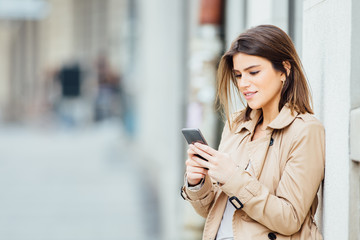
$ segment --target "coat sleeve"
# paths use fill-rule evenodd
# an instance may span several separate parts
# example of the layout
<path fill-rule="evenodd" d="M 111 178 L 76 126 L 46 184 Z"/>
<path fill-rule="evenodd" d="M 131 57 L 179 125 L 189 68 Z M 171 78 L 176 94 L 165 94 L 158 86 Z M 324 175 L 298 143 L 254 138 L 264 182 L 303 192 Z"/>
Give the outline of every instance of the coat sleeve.
<path fill-rule="evenodd" d="M 193 207 L 198 214 L 203 217 L 206 218 L 214 201 L 217 190 L 213 183 L 212 183 L 210 178 L 207 175 L 205 178 L 204 184 L 200 189 L 195 191 L 191 190 L 185 186 L 184 186 L 182 191 L 184 191 L 186 195 L 186 200 L 190 202 Z"/>
<path fill-rule="evenodd" d="M 243 209 L 251 218 L 272 230 L 284 235 L 292 235 L 299 231 L 304 221 L 316 196 L 319 187 L 324 176 L 325 158 L 325 135 L 323 126 L 318 121 L 309 121 L 304 123 L 292 140 L 290 149 L 286 165 L 275 194 L 271 194 L 267 187 L 261 183 L 247 171 L 240 169 L 222 186 L 222 190 L 228 195 L 237 197 L 243 205 Z"/>

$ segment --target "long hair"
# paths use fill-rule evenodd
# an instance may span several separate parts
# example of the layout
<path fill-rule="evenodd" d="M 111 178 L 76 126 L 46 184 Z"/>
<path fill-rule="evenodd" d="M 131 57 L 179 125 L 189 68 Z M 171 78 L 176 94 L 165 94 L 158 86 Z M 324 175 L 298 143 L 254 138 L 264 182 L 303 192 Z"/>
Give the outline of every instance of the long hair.
<path fill-rule="evenodd" d="M 286 103 L 292 112 L 305 113 L 307 112 L 313 114 L 312 105 L 312 99 L 309 88 L 300 59 L 290 38 L 284 31 L 277 27 L 272 25 L 260 25 L 246 31 L 238 36 L 232 43 L 230 48 L 222 57 L 219 64 L 217 76 L 217 103 L 230 124 L 230 107 L 232 104 L 231 98 L 232 86 L 234 84 L 236 93 L 240 97 L 241 94 L 236 83 L 235 77 L 233 73 L 233 56 L 238 53 L 242 53 L 262 57 L 270 61 L 274 69 L 285 74 L 286 80 L 282 89 L 279 105 L 279 112 Z M 250 120 L 250 114 L 252 109 L 247 105 L 244 111 L 233 120 L 233 124 L 237 125 L 241 122 Z M 289 76 L 283 64 L 284 61 L 289 62 L 291 66 Z"/>

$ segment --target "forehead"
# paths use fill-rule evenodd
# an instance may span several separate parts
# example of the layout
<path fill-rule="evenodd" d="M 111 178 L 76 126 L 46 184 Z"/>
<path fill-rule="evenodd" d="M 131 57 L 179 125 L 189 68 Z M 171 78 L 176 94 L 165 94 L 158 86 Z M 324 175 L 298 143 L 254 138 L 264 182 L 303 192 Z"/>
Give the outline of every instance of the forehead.
<path fill-rule="evenodd" d="M 265 58 L 257 56 L 245 54 L 246 53 L 238 53 L 233 56 L 233 66 L 234 70 L 242 71 L 243 70 L 251 66 L 254 66 L 259 65 L 263 67 L 266 67 L 271 66 L 271 62 Z"/>

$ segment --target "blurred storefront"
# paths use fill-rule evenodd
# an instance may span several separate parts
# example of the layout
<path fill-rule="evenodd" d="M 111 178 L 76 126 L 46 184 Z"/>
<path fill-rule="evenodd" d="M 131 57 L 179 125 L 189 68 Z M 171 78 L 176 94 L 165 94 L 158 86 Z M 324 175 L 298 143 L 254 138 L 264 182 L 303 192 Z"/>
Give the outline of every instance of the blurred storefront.
<path fill-rule="evenodd" d="M 61 69 L 66 66 L 77 64 L 83 73 L 83 80 L 81 84 L 81 121 L 84 123 L 92 121 L 93 115 L 93 106 L 97 93 L 97 72 L 94 70 L 98 56 L 105 53 L 113 68 L 121 74 L 125 63 L 123 52 L 127 52 L 124 48 L 125 37 L 123 26 L 125 25 L 127 1 L 115 0 L 64 0 L 30 1 L 10 1 L 1 0 L 2 12 L 0 13 L 1 45 L 1 87 L 2 94 L 0 99 L 1 113 L 1 120 L 8 122 L 36 121 L 51 113 L 61 92 L 59 84 L 54 80 Z M 34 5 L 41 5 L 36 8 L 30 6 Z"/>

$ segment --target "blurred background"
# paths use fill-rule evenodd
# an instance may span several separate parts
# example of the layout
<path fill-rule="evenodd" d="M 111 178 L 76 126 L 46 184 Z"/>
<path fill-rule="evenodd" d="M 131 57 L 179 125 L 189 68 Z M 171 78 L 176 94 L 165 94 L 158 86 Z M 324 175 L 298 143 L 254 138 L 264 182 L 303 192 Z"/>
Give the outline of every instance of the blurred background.
<path fill-rule="evenodd" d="M 274 24 L 286 31 L 292 38 L 302 59 L 313 91 L 316 116 L 324 123 L 327 133 L 327 160 L 325 181 L 319 193 L 320 203 L 317 221 L 326 239 L 360 239 L 360 166 L 360 127 L 360 69 L 360 17 L 356 14 L 360 7 L 360 2 L 354 0 L 115 0 L 0 0 L 0 239 L 8 240 L 53 239 L 85 240 L 145 239 L 200 239 L 204 222 L 180 196 L 183 179 L 186 146 L 180 130 L 184 127 L 199 127 L 211 146 L 217 147 L 224 122 L 214 108 L 216 70 L 219 59 L 235 37 L 247 28 L 261 24 Z M 238 100 L 234 99 L 234 111 L 243 108 Z"/>

